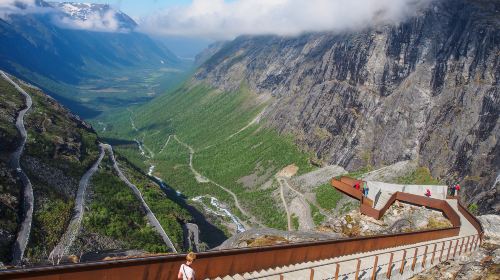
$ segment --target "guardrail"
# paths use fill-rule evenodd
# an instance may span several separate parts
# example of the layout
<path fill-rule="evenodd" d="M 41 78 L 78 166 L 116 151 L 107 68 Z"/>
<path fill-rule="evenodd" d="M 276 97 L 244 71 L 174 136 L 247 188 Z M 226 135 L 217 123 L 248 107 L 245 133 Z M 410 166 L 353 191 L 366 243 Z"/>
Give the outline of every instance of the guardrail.
<path fill-rule="evenodd" d="M 446 201 L 402 192 L 394 192 L 382 208 L 378 210 L 373 208 L 369 203 L 361 203 L 360 208 L 361 213 L 379 220 L 396 200 L 400 201 L 441 211 L 450 221 L 454 227 L 461 227 L 460 218 Z M 362 196 L 361 192 L 358 194 L 357 190 L 353 188 L 349 184 L 358 182 L 356 180 L 348 181 L 346 177 L 342 177 L 341 180 L 333 179 L 331 182 L 333 186 L 342 192 L 347 194 L 362 201 L 368 199 Z"/>
<path fill-rule="evenodd" d="M 397 274 L 404 275 L 417 273 L 424 269 L 429 268 L 443 261 L 456 258 L 464 253 L 471 252 L 479 246 L 480 235 L 471 235 L 443 241 L 433 242 L 428 244 L 409 247 L 402 249 L 391 250 L 379 253 L 370 254 L 360 257 L 345 258 L 340 260 L 318 264 L 312 264 L 306 267 L 301 267 L 297 269 L 292 268 L 283 272 L 269 273 L 254 279 L 257 279 L 279 275 L 281 280 L 286 279 L 293 279 L 286 276 L 287 273 L 308 270 L 310 271 L 310 280 L 318 279 L 315 275 L 315 271 L 319 270 L 323 267 L 335 265 L 335 269 L 330 270 L 332 277 L 327 278 L 336 280 L 341 279 L 345 279 L 351 275 L 359 276 L 362 272 L 366 275 L 371 272 L 371 279 L 375 279 L 380 275 L 384 275 L 388 280 L 393 275 Z M 356 270 L 345 272 L 344 264 L 357 260 Z M 388 256 L 388 262 L 379 262 L 382 256 Z M 368 261 L 371 257 L 375 257 L 374 261 Z M 414 251 L 412 255 L 406 253 Z M 402 253 L 400 257 L 396 255 Z M 418 249 L 425 248 L 423 251 Z M 439 260 L 439 262 L 434 261 Z"/>
<path fill-rule="evenodd" d="M 460 218 L 447 202 L 435 199 L 417 196 L 405 193 L 396 193 L 381 210 L 376 210 L 365 204 L 361 204 L 362 210 L 370 208 L 371 213 L 377 216 L 383 214 L 396 199 L 440 210 L 449 218 L 454 227 L 449 228 L 403 233 L 312 242 L 305 242 L 283 245 L 217 251 L 200 253 L 193 265 L 199 279 L 221 277 L 289 265 L 321 260 L 348 255 L 367 252 L 457 236 L 460 231 Z M 63 265 L 1 271 L 0 278 L 17 279 L 27 278 L 40 280 L 55 279 L 59 280 L 74 279 L 176 279 L 179 267 L 184 261 L 185 255 L 181 254 L 99 262 Z M 350 188 L 345 189 L 353 190 L 352 186 L 340 181 L 335 180 Z"/>
<path fill-rule="evenodd" d="M 429 230 L 416 232 L 353 238 L 313 242 L 307 242 L 276 246 L 228 250 L 200 253 L 193 266 L 199 279 L 222 277 L 226 275 L 231 275 L 276 267 L 325 259 L 358 253 L 372 251 L 450 237 L 458 235 L 459 228 L 447 228 L 449 229 Z M 21 270 L 0 271 L 0 278 L 19 279 L 25 278 L 36 279 L 131 279 L 176 279 L 177 273 L 180 266 L 184 261 L 185 255 L 174 255 L 170 256 L 163 256 L 78 264 L 33 268 Z"/>
<path fill-rule="evenodd" d="M 482 243 L 482 241 L 483 241 L 484 229 L 481 223 L 473 214 L 469 212 L 467 208 L 462 204 L 458 198 L 456 198 L 457 200 L 458 209 L 461 213 L 474 227 L 478 232 Z"/>
<path fill-rule="evenodd" d="M 343 177 L 339 180 L 335 179 L 332 179 L 331 184 L 335 186 L 336 188 L 340 190 L 345 194 L 353 198 L 360 200 L 361 204 L 363 204 L 369 207 L 373 207 L 373 202 L 370 198 L 364 197 L 361 191 L 354 188 L 353 186 L 358 182 L 362 185 L 363 181 L 355 180 L 347 177 Z"/>

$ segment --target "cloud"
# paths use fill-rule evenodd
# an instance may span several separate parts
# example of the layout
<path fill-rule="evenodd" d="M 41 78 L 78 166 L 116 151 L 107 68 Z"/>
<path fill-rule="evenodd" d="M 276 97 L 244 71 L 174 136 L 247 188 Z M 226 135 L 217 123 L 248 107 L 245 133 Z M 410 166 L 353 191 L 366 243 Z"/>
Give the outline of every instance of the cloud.
<path fill-rule="evenodd" d="M 42 7 L 38 5 L 36 0 L 0 0 L 0 19 L 7 20 L 10 15 L 17 14 L 25 14 L 44 13 L 52 11 L 50 8 Z"/>
<path fill-rule="evenodd" d="M 120 23 L 116 17 L 116 13 L 114 10 L 110 10 L 103 13 L 95 12 L 88 14 L 85 19 L 74 18 L 66 15 L 58 14 L 53 17 L 54 23 L 60 27 L 68 29 L 73 29 L 94 31 L 103 32 L 123 32 L 128 30 L 120 29 Z"/>
<path fill-rule="evenodd" d="M 49 4 L 39 0 L 0 0 L 0 18 L 4 20 L 9 20 L 9 17 L 13 15 L 40 14 L 50 14 L 53 23 L 61 28 L 84 30 L 103 32 L 128 32 L 131 28 L 123 27 L 117 16 L 118 11 L 108 6 L 100 6 L 103 8 L 92 10 L 90 4 L 53 3 Z"/>
<path fill-rule="evenodd" d="M 215 39 L 231 39 L 239 35 L 275 34 L 280 35 L 296 35 L 304 32 L 327 31 L 342 31 L 363 28 L 375 24 L 395 22 L 402 20 L 433 0 L 236 0 L 228 2 L 223 0 L 194 0 L 191 4 L 184 6 L 179 6 L 161 11 L 140 20 L 141 31 L 163 35 L 177 35 L 191 37 L 203 37 Z"/>

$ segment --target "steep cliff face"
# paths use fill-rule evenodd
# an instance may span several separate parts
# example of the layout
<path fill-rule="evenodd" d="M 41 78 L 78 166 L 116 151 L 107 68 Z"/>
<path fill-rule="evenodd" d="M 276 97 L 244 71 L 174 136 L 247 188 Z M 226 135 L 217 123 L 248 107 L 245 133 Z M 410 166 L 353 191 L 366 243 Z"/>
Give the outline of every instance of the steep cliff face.
<path fill-rule="evenodd" d="M 500 212 L 500 207 L 497 177 L 500 172 L 499 124 L 500 106 L 500 4 L 494 1 L 464 0 L 436 1 L 413 17 L 399 24 L 374 27 L 366 30 L 340 34 L 322 33 L 290 38 L 272 36 L 242 37 L 226 44 L 207 61 L 195 75 L 195 79 L 225 90 L 235 89 L 245 82 L 253 92 L 274 96 L 274 103 L 267 108 L 264 118 L 266 124 L 281 132 L 294 134 L 299 145 L 314 151 L 324 163 L 338 164 L 352 170 L 368 165 L 378 167 L 406 160 L 414 160 L 431 169 L 433 175 L 448 183 L 459 182 L 465 185 L 466 201 L 480 204 L 482 212 Z"/>

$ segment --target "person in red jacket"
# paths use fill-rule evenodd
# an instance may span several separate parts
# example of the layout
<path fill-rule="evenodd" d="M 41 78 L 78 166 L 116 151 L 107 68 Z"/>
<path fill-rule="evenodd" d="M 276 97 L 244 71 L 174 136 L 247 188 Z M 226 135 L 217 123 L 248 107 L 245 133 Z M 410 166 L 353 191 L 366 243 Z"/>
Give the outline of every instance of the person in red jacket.
<path fill-rule="evenodd" d="M 425 194 L 426 195 L 424 196 L 431 197 L 431 193 L 429 189 L 427 189 Z"/>
<path fill-rule="evenodd" d="M 356 183 L 354 186 L 354 187 L 356 190 L 360 190 L 360 184 L 361 183 L 357 182 Z"/>
<path fill-rule="evenodd" d="M 461 188 L 459 184 L 456 184 L 455 187 L 456 194 L 458 197 L 458 194 Z"/>

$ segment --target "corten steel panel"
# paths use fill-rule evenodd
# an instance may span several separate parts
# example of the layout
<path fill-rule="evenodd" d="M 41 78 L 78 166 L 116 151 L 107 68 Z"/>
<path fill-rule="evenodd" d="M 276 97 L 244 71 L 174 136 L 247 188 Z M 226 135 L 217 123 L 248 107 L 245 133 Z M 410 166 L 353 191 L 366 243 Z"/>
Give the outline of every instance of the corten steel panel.
<path fill-rule="evenodd" d="M 356 199 L 360 200 L 362 195 L 361 191 L 357 190 L 351 186 L 345 183 L 335 179 L 332 179 L 331 184 L 338 189 L 348 195 Z"/>
<path fill-rule="evenodd" d="M 459 228 L 450 228 L 452 229 L 437 230 L 398 234 L 329 241 L 311 242 L 268 247 L 201 253 L 193 265 L 199 278 L 210 278 L 271 268 L 288 264 L 298 263 L 336 257 L 353 253 L 364 252 L 411 244 L 418 242 L 454 236 L 458 234 Z M 55 267 L 44 272 L 42 268 L 36 272 L 32 272 L 32 276 L 40 276 L 31 279 L 101 279 L 105 280 L 116 279 L 175 279 L 183 256 L 165 256 L 161 257 L 144 258 L 136 260 L 131 259 L 104 265 L 99 263 Z M 11 274 L 12 278 L 23 278 L 24 274 L 18 273 L 17 275 Z M 9 275 L 0 273 L 0 277 Z"/>
<path fill-rule="evenodd" d="M 356 199 L 361 200 L 363 198 L 363 201 L 363 203 L 369 205 L 371 208 L 373 205 L 373 201 L 365 196 L 364 199 L 363 196 L 362 191 L 357 189 L 353 188 L 354 183 L 351 182 L 361 182 L 363 181 L 356 180 L 346 177 L 342 177 L 341 180 L 334 179 L 331 180 L 331 185 L 333 186 L 344 193 Z M 346 180 L 344 181 L 340 181 L 342 180 Z"/>
<path fill-rule="evenodd" d="M 357 183 L 360 183 L 361 187 L 364 181 L 355 179 L 350 177 L 343 176 L 340 178 L 340 182 L 341 181 L 351 186 L 351 187 Z"/>
<path fill-rule="evenodd" d="M 360 212 L 365 215 L 366 215 L 375 219 L 379 219 L 380 218 L 380 214 L 381 212 L 367 205 L 361 204 L 360 207 Z"/>

